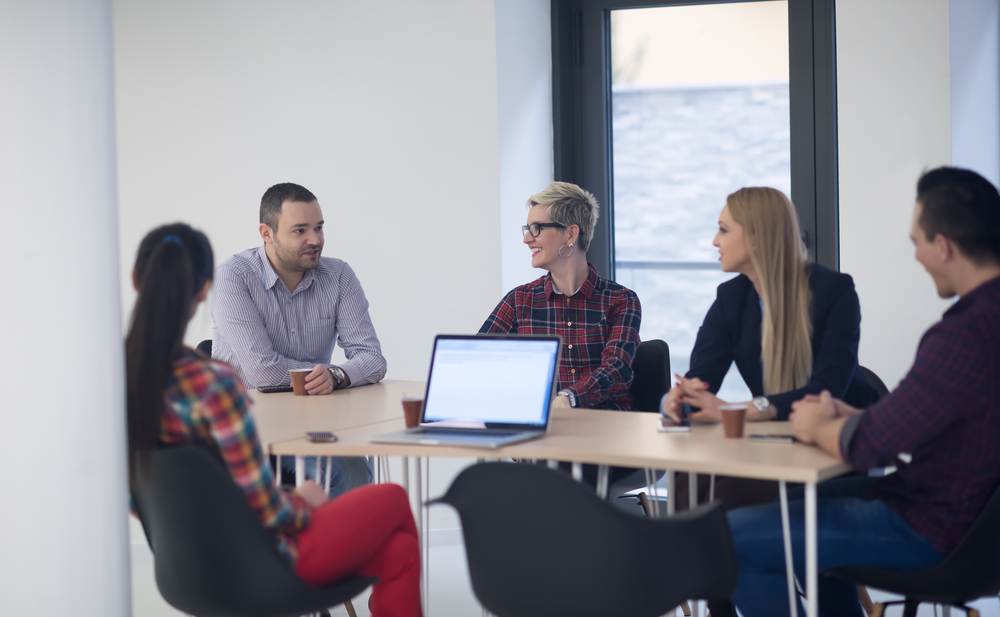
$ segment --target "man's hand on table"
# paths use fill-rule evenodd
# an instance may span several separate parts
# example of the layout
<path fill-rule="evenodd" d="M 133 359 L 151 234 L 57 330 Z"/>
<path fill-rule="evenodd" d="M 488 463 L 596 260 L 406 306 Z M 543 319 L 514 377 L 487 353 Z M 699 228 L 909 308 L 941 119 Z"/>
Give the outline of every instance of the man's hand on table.
<path fill-rule="evenodd" d="M 312 480 L 306 480 L 294 490 L 294 493 L 304 500 L 311 508 L 317 508 L 330 500 L 322 487 Z"/>
<path fill-rule="evenodd" d="M 829 391 L 825 390 L 819 395 L 809 395 L 798 401 L 792 403 L 792 412 L 789 417 L 795 437 L 804 443 L 817 445 L 832 455 L 841 458 L 840 445 L 840 434 L 847 417 L 861 412 L 832 397 Z"/>
<path fill-rule="evenodd" d="M 308 395 L 323 395 L 332 393 L 334 389 L 335 384 L 333 376 L 326 366 L 317 364 L 305 378 L 305 384 Z"/>

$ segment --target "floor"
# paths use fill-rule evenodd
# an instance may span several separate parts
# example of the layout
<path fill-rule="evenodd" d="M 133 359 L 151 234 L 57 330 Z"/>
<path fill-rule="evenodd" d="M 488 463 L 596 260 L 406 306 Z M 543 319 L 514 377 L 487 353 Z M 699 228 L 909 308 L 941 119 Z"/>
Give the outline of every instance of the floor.
<path fill-rule="evenodd" d="M 430 556 L 430 602 L 428 615 L 436 617 L 478 617 L 484 613 L 473 595 L 468 577 L 463 545 L 457 544 L 441 546 L 432 546 Z M 134 617 L 178 617 L 182 615 L 165 603 L 156 589 L 153 573 L 152 556 L 146 544 L 137 542 L 131 545 L 132 567 L 133 613 Z M 1000 601 L 994 598 L 976 601 L 973 606 L 980 610 L 981 617 L 1000 617 Z M 368 592 L 363 592 L 354 603 L 358 617 L 370 617 L 367 607 Z M 917 617 L 933 617 L 942 614 L 929 605 L 922 605 Z M 340 606 L 330 612 L 335 617 L 348 617 L 344 607 Z M 890 598 L 888 594 L 873 591 L 872 596 L 875 602 Z M 901 608 L 894 608 L 889 611 L 889 617 L 901 616 Z M 959 611 L 953 611 L 956 617 L 963 614 Z"/>

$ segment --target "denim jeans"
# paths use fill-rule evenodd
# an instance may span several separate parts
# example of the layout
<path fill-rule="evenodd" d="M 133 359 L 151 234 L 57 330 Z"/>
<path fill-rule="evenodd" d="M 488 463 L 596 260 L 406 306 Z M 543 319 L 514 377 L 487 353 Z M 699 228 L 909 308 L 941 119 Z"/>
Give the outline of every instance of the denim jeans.
<path fill-rule="evenodd" d="M 318 482 L 325 487 L 325 475 L 327 471 L 327 460 L 332 462 L 330 470 L 331 476 L 329 496 L 333 498 L 350 490 L 370 483 L 372 479 L 371 470 L 366 457 L 322 457 Z M 317 457 L 305 457 L 305 476 L 309 479 L 316 479 Z M 295 472 L 295 457 L 289 456 L 281 456 L 282 469 L 286 472 Z"/>
<path fill-rule="evenodd" d="M 818 572 L 846 565 L 864 565 L 903 571 L 920 571 L 936 565 L 945 556 L 909 527 L 896 513 L 880 500 L 838 495 L 832 490 L 828 496 L 819 490 L 817 504 Z M 731 599 L 745 617 L 776 617 L 790 615 L 786 581 L 780 503 L 775 503 L 739 509 L 728 513 L 739 567 L 739 581 Z M 821 574 L 819 578 L 819 612 L 822 617 L 865 617 L 854 584 Z M 805 583 L 804 502 L 800 494 L 790 497 L 789 508 L 794 567 L 799 581 Z M 805 614 L 800 601 L 799 615 Z"/>

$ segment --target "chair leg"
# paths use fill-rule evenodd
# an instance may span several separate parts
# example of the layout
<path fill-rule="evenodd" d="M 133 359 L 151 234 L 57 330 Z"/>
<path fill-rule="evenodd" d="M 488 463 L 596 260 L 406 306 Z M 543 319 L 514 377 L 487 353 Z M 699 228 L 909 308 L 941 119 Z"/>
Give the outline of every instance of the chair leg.
<path fill-rule="evenodd" d="M 691 617 L 692 614 L 690 606 L 688 602 L 689 601 L 684 601 L 680 606 L 685 617 Z"/>
<path fill-rule="evenodd" d="M 349 617 L 358 617 L 352 603 L 351 600 L 346 600 L 344 605 L 348 613 Z"/>
<path fill-rule="evenodd" d="M 907 598 L 904 603 L 904 608 L 903 617 L 916 617 L 918 608 L 920 603 L 919 601 Z"/>
<path fill-rule="evenodd" d="M 645 493 L 639 493 L 638 498 L 641 506 L 647 518 L 652 518 L 652 507 L 648 497 Z"/>
<path fill-rule="evenodd" d="M 858 593 L 860 602 L 866 613 L 869 617 L 873 617 L 874 604 L 868 592 L 866 587 L 862 585 L 858 585 Z"/>
<path fill-rule="evenodd" d="M 875 603 L 869 617 L 883 617 L 885 609 L 885 605 L 882 603 Z"/>

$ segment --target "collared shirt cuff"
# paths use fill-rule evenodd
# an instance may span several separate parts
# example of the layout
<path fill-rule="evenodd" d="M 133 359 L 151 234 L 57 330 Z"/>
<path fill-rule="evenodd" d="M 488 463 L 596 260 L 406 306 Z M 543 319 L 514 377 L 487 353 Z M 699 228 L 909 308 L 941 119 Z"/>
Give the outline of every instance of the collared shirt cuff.
<path fill-rule="evenodd" d="M 840 436 L 840 446 L 841 454 L 845 461 L 848 459 L 852 440 L 859 426 L 863 413 L 849 417 L 842 428 Z"/>

